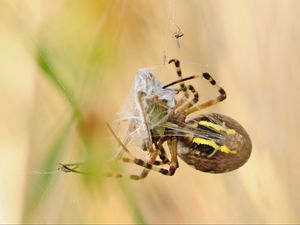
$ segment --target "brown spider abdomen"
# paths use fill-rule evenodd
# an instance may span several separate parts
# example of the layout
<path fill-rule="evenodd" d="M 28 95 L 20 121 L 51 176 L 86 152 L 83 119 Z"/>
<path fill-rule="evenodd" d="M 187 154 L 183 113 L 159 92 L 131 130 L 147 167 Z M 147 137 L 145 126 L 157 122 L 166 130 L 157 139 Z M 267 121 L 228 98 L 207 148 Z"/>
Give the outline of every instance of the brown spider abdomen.
<path fill-rule="evenodd" d="M 198 129 L 206 130 L 208 137 L 210 132 L 213 137 L 216 133 L 222 135 L 222 141 L 218 140 L 214 141 L 211 137 L 207 138 L 194 136 L 180 137 L 178 143 L 178 154 L 181 159 L 194 168 L 203 172 L 220 173 L 228 172 L 236 169 L 245 164 L 250 157 L 252 146 L 249 136 L 243 127 L 235 120 L 227 116 L 219 114 L 210 114 L 201 116 L 193 121 L 193 123 L 204 124 L 200 126 L 198 124 Z M 212 124 L 214 120 L 221 122 L 225 128 L 219 124 Z M 224 131 L 217 130 L 220 128 L 224 129 Z M 208 123 L 208 118 L 212 119 Z M 215 132 L 212 127 L 216 128 Z M 207 122 L 207 127 L 204 126 Z"/>

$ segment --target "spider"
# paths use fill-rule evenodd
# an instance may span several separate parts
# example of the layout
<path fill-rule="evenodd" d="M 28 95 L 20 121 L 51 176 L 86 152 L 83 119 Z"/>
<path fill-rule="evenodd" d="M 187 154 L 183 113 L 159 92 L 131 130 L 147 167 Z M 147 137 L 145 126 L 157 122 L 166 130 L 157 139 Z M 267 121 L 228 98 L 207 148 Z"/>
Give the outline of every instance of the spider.
<path fill-rule="evenodd" d="M 225 115 L 214 113 L 202 114 L 195 117 L 191 117 L 192 114 L 206 108 L 214 105 L 226 99 L 226 94 L 224 89 L 218 85 L 212 76 L 206 72 L 201 75 L 196 75 L 183 78 L 179 60 L 175 59 L 170 59 L 169 64 L 174 63 L 179 79 L 166 85 L 161 84 L 152 73 L 146 70 L 139 71 L 135 83 L 134 96 L 136 100 L 132 106 L 131 112 L 134 116 L 130 123 L 128 130 L 129 133 L 134 134 L 141 140 L 139 147 L 150 154 L 148 160 L 144 160 L 134 157 L 127 146 L 130 138 L 122 141 L 113 130 L 109 124 L 108 127 L 120 146 L 122 150 L 118 155 L 117 159 L 125 163 L 132 163 L 144 168 L 140 174 L 136 175 L 129 175 L 129 178 L 135 180 L 145 179 L 151 170 L 167 176 L 174 175 L 178 167 L 178 157 L 195 169 L 203 172 L 214 173 L 222 173 L 234 170 L 245 164 L 250 157 L 252 146 L 249 136 L 243 127 L 235 120 Z M 203 103 L 199 103 L 199 94 L 192 85 L 186 85 L 185 81 L 204 77 L 218 92 L 218 96 Z M 79 164 L 61 164 L 61 169 L 66 172 L 80 172 L 77 168 Z M 105 176 L 118 178 L 125 177 L 123 174 L 105 173 Z M 163 144 L 167 143 L 169 154 L 167 154 Z M 180 84 L 179 88 L 170 88 L 178 84 Z M 168 165 L 168 169 L 161 166 Z"/>

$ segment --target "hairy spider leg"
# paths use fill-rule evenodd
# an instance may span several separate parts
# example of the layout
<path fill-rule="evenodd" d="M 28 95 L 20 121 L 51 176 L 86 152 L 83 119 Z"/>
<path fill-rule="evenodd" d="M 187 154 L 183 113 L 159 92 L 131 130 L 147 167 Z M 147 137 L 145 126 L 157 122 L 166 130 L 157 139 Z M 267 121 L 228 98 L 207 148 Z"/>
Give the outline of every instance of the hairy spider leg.
<path fill-rule="evenodd" d="M 169 64 L 174 63 L 175 65 L 177 74 L 180 79 L 182 79 L 182 71 L 180 65 L 180 61 L 176 59 L 172 59 L 168 62 Z M 184 83 L 183 81 L 180 85 L 181 89 L 184 93 L 184 95 L 187 99 L 189 97 L 189 93 L 187 92 L 187 88 L 185 84 Z"/>
<path fill-rule="evenodd" d="M 206 72 L 202 74 L 202 77 L 210 82 L 210 84 L 216 88 L 218 90 L 219 94 L 220 95 L 213 99 L 211 99 L 203 103 L 199 103 L 192 105 L 190 108 L 186 109 L 187 116 L 188 115 L 199 110 L 212 106 L 226 99 L 226 93 L 224 89 L 217 84 L 215 80 L 211 77 L 209 73 Z"/>
<path fill-rule="evenodd" d="M 189 100 L 187 98 L 185 102 L 184 100 L 179 106 L 178 104 L 175 108 L 175 111 L 179 109 L 180 108 L 181 108 L 180 111 L 184 111 L 186 109 L 191 107 L 196 104 L 199 100 L 199 95 L 198 93 L 192 85 L 188 85 L 187 87 L 189 91 L 190 91 L 193 96 L 193 98 Z"/>
<path fill-rule="evenodd" d="M 109 172 L 107 173 L 103 173 L 102 175 L 107 177 L 124 178 L 128 177 L 127 178 L 135 180 L 139 180 L 144 178 L 148 175 L 151 170 L 158 172 L 164 175 L 170 176 L 173 175 L 171 170 L 168 170 L 164 168 L 158 167 L 158 166 L 167 164 L 169 161 L 166 156 L 165 150 L 163 149 L 162 145 L 163 141 L 160 141 L 158 145 L 159 149 L 150 153 L 150 159 L 148 163 L 147 161 L 134 157 L 132 154 L 125 145 L 119 138 L 112 129 L 108 123 L 107 125 L 108 127 L 111 132 L 118 143 L 124 150 L 128 155 L 128 157 L 123 156 L 119 159 L 123 162 L 128 163 L 132 163 L 145 168 L 141 173 L 140 175 L 128 175 L 128 176 L 118 173 L 113 173 Z M 78 170 L 79 166 L 80 166 L 84 163 L 74 163 L 64 164 L 60 163 L 60 167 L 59 169 L 65 172 L 70 172 L 84 174 L 88 174 L 88 172 L 86 172 Z M 156 159 L 159 153 L 162 161 L 156 160 Z"/>
<path fill-rule="evenodd" d="M 164 175 L 171 176 L 173 175 L 175 171 L 173 172 L 174 168 L 170 166 L 169 170 L 165 169 L 166 168 L 157 167 L 153 165 L 156 160 L 157 156 L 158 156 L 159 150 L 155 151 L 150 153 L 150 158 L 149 162 L 143 161 L 145 160 L 138 159 L 132 156 L 130 158 L 122 157 L 122 162 L 130 162 L 143 167 L 145 168 L 140 175 L 131 175 L 130 178 L 131 179 L 137 180 L 145 178 L 151 170 L 158 172 Z M 129 151 L 127 148 L 118 137 L 111 128 L 110 129 L 120 146 L 125 149 L 126 152 L 130 152 Z M 176 159 L 177 161 L 177 156 Z M 124 158 L 125 158 L 125 161 L 124 160 Z M 172 159 L 171 162 L 172 164 Z"/>
<path fill-rule="evenodd" d="M 193 102 L 197 102 L 199 98 L 199 96 L 194 87 L 191 85 L 186 86 L 183 81 L 180 85 L 181 87 L 179 91 L 183 91 L 184 93 L 185 98 L 181 98 L 178 102 L 175 110 L 177 109 L 184 104 L 189 97 L 189 95 L 188 91 L 189 89 L 192 93 L 194 97 L 192 101 Z M 171 59 L 169 62 L 169 64 L 173 62 L 174 62 L 176 69 L 177 74 L 180 79 L 182 79 L 182 70 L 180 66 L 180 61 L 177 59 Z"/>
<path fill-rule="evenodd" d="M 209 81 L 211 85 L 212 85 L 218 90 L 219 94 L 219 96 L 204 103 L 198 103 L 193 105 L 189 108 L 186 111 L 187 115 L 188 115 L 201 109 L 203 109 L 209 107 L 218 103 L 226 99 L 226 93 L 224 89 L 217 84 L 215 80 L 211 77 L 209 73 L 206 72 L 201 75 L 203 76 L 197 75 L 196 75 L 184 78 L 170 83 L 164 86 L 163 88 L 167 88 L 176 84 L 184 82 L 188 80 L 190 80 L 202 77 L 203 78 Z"/>
<path fill-rule="evenodd" d="M 149 173 L 149 171 L 154 171 L 167 176 L 171 176 L 175 173 L 172 173 L 170 170 L 156 166 L 155 165 L 138 158 L 133 158 L 123 157 L 122 160 L 123 162 L 128 163 L 132 163 L 145 168 L 140 175 L 125 175 L 118 173 L 104 173 L 103 175 L 107 177 L 122 178 L 128 178 L 134 180 L 140 180 L 146 178 Z"/>

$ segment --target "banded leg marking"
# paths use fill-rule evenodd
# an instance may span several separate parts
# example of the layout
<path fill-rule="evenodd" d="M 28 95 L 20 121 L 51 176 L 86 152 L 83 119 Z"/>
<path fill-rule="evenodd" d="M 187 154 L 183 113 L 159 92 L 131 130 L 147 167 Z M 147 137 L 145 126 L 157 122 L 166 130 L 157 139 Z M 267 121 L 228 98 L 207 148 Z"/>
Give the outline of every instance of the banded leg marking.
<path fill-rule="evenodd" d="M 199 95 L 198 93 L 192 85 L 188 85 L 187 87 L 188 91 L 190 91 L 193 96 L 193 99 L 192 99 L 187 102 L 187 98 L 183 97 L 183 98 L 179 100 L 175 108 L 174 109 L 175 111 L 179 109 L 180 108 L 182 109 L 179 110 L 182 111 L 193 106 L 194 105 L 199 101 Z M 184 105 L 186 105 L 182 108 L 181 107 Z"/>
<path fill-rule="evenodd" d="M 170 161 L 167 157 L 164 147 L 162 145 L 163 142 L 160 141 L 159 143 L 155 143 L 155 147 L 159 152 L 159 156 L 161 160 L 162 161 L 157 161 L 157 160 L 152 164 L 157 165 L 159 165 L 168 164 Z"/>
<path fill-rule="evenodd" d="M 180 65 L 180 61 L 176 59 L 172 59 L 168 62 L 169 64 L 174 63 L 175 65 L 177 74 L 180 79 L 182 79 L 182 71 Z M 189 96 L 189 94 L 188 94 L 186 85 L 185 85 L 183 81 L 180 85 L 181 89 L 184 93 L 184 95 L 187 99 Z"/>
<path fill-rule="evenodd" d="M 188 88 L 192 93 L 194 97 L 192 100 L 193 104 L 196 104 L 198 102 L 199 98 L 199 94 L 198 93 L 192 85 L 188 85 Z"/>
<path fill-rule="evenodd" d="M 180 109 L 180 111 L 183 111 L 193 106 L 198 103 L 199 99 L 199 95 L 198 93 L 192 85 L 188 85 L 187 87 L 190 92 L 192 93 L 193 97 L 194 98 L 190 100 L 181 108 Z M 176 107 L 177 110 L 179 107 Z"/>
<path fill-rule="evenodd" d="M 201 109 L 203 109 L 209 107 L 218 103 L 226 99 L 226 93 L 224 89 L 218 85 L 214 79 L 208 74 L 210 73 L 204 73 L 203 72 L 202 77 L 210 82 L 210 84 L 216 88 L 217 88 L 218 92 L 219 92 L 219 96 L 217 98 L 209 100 L 206 102 L 199 104 L 197 104 L 186 110 L 187 114 L 190 114 Z"/>
<path fill-rule="evenodd" d="M 167 169 L 156 166 L 147 162 L 143 160 L 138 158 L 134 158 L 132 159 L 127 157 L 123 157 L 122 161 L 126 163 L 132 163 L 145 168 L 149 170 L 152 170 L 159 173 L 163 174 L 164 175 L 171 176 L 175 173 L 172 173 L 172 171 Z"/>
<path fill-rule="evenodd" d="M 171 176 L 174 174 L 171 169 L 167 170 L 167 169 L 156 166 L 155 164 L 160 165 L 164 164 L 163 162 L 159 161 L 154 161 L 153 165 L 141 159 L 136 158 L 132 158 L 124 157 L 120 160 L 125 163 L 132 163 L 145 168 L 141 173 L 140 175 L 125 175 L 118 173 L 108 173 L 102 174 L 107 177 L 120 178 L 127 178 L 133 180 L 139 180 L 143 179 L 147 177 L 150 171 L 154 171 L 167 176 Z"/>
<path fill-rule="evenodd" d="M 122 162 L 127 163 L 132 163 L 145 168 L 140 175 L 130 175 L 126 176 L 122 174 L 118 173 L 110 173 L 112 172 L 104 173 L 100 174 L 107 177 L 122 178 L 128 178 L 134 180 L 139 180 L 144 178 L 148 175 L 151 170 L 167 176 L 173 176 L 177 167 L 177 155 L 171 152 L 172 159 L 171 164 L 169 170 L 158 166 L 168 163 L 170 163 L 166 156 L 165 151 L 162 146 L 162 142 L 157 145 L 159 148 L 149 154 L 151 154 L 149 162 L 134 157 L 127 148 L 113 131 L 109 124 L 106 124 L 116 139 L 118 143 L 125 151 L 130 157 L 121 157 Z M 70 164 L 60 164 L 60 169 L 65 172 L 71 172 L 83 174 L 88 174 L 85 172 L 80 171 L 76 169 L 83 163 L 72 163 Z M 159 153 L 162 160 L 161 162 L 156 160 Z M 176 168 L 174 168 L 174 161 L 176 165 Z M 176 157 L 176 160 L 173 159 Z"/>
<path fill-rule="evenodd" d="M 204 78 L 210 82 L 211 84 L 217 88 L 220 95 L 217 98 L 213 99 L 210 100 L 204 103 L 195 105 L 189 109 L 187 110 L 187 114 L 189 114 L 199 110 L 200 109 L 206 108 L 210 106 L 214 105 L 226 99 L 226 93 L 224 89 L 218 85 L 217 85 L 215 80 L 207 73 L 203 73 L 202 75 L 203 79 Z M 195 75 L 193 76 L 187 77 L 170 83 L 164 86 L 163 87 L 163 88 L 167 88 L 176 84 L 181 83 L 185 81 L 194 79 L 199 78 L 202 76 L 197 75 Z"/>
<path fill-rule="evenodd" d="M 155 149 L 157 150 L 150 153 L 150 158 L 149 162 L 146 162 L 140 159 L 133 157 L 130 153 L 129 155 L 129 159 L 128 157 L 124 157 L 123 156 L 122 161 L 128 163 L 133 163 L 140 166 L 145 168 L 139 176 L 137 175 L 130 175 L 129 178 L 132 179 L 137 180 L 145 178 L 149 173 L 151 169 L 152 170 L 158 172 L 164 175 L 170 176 L 174 174 L 172 170 L 171 165 L 169 170 L 152 165 L 153 164 L 155 163 L 159 152 L 159 149 Z M 114 137 L 115 137 L 117 141 L 122 148 L 126 149 L 126 152 L 130 152 L 129 151 L 127 148 L 118 137 L 114 132 L 111 127 L 107 124 Z M 120 177 L 120 173 L 119 176 L 117 177 Z"/>

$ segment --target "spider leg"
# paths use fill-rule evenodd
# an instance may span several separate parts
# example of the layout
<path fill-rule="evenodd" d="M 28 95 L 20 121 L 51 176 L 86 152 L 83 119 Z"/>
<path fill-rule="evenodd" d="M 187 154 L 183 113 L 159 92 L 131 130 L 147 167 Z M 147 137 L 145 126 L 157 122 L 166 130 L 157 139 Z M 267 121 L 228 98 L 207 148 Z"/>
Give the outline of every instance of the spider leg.
<path fill-rule="evenodd" d="M 60 170 L 66 173 L 73 172 L 71 173 L 88 174 L 88 172 L 83 171 L 79 170 L 79 167 L 85 164 L 83 163 L 69 163 L 63 164 L 65 163 L 59 163 L 59 167 L 58 170 Z M 154 166 L 159 166 L 164 165 L 169 163 L 169 162 L 168 158 L 167 161 L 159 160 L 155 160 L 153 163 Z M 121 158 L 122 162 L 133 162 L 134 164 L 134 160 L 130 159 L 132 158 L 125 157 L 123 157 Z M 115 174 L 111 173 L 110 172 L 111 176 L 115 176 L 119 177 L 121 176 L 119 174 L 118 176 L 116 172 Z M 146 161 L 144 161 L 145 163 L 143 167 L 145 167 Z M 107 173 L 102 174 L 105 176 L 105 174 L 109 174 Z M 121 178 L 122 177 L 124 176 L 122 174 Z M 136 160 L 138 160 L 137 158 Z M 144 171 L 143 173 L 145 173 Z"/>
<path fill-rule="evenodd" d="M 167 176 L 172 176 L 174 173 L 171 171 L 161 167 L 155 166 L 141 159 L 136 158 L 132 159 L 124 157 L 123 158 L 123 162 L 129 163 L 133 163 L 140 166 L 145 168 L 140 175 L 125 175 L 118 173 L 105 173 L 102 175 L 107 177 L 122 178 L 127 178 L 133 180 L 139 180 L 143 179 L 147 177 L 150 171 L 154 171 Z"/>
<path fill-rule="evenodd" d="M 189 97 L 188 89 L 187 88 L 183 81 L 181 83 L 180 81 L 180 89 L 179 89 L 177 94 L 178 94 L 182 91 L 184 96 L 178 101 L 176 105 L 175 110 L 184 104 Z M 180 61 L 176 59 L 172 59 L 168 62 L 169 64 L 174 62 L 176 69 L 177 74 L 181 81 L 182 80 L 183 80 L 182 75 L 182 71 L 180 65 Z"/>
<path fill-rule="evenodd" d="M 192 92 L 193 96 L 193 100 L 192 98 L 191 102 L 189 102 L 188 107 L 190 107 L 195 104 L 199 101 L 199 95 L 198 93 L 192 85 L 188 85 L 188 89 Z"/>
<path fill-rule="evenodd" d="M 187 87 L 190 92 L 191 92 L 193 96 L 193 100 L 192 98 L 191 100 L 187 101 L 186 100 L 182 102 L 179 102 L 182 104 L 177 104 L 175 108 L 175 110 L 179 109 L 180 107 L 180 111 L 184 111 L 186 109 L 191 107 L 196 104 L 199 100 L 199 95 L 198 93 L 192 85 L 188 85 Z"/>
<path fill-rule="evenodd" d="M 165 150 L 163 146 L 162 147 L 162 143 L 159 144 L 155 143 L 156 150 L 157 148 L 159 151 L 159 156 L 161 160 L 161 162 L 160 165 L 167 164 L 171 161 L 167 158 Z M 158 162 L 160 162 L 160 161 L 156 161 L 155 160 L 154 165 L 157 165 Z"/>
<path fill-rule="evenodd" d="M 114 173 L 110 172 L 104 173 L 102 175 L 107 177 L 124 178 L 127 176 L 128 178 L 136 180 L 145 178 L 149 173 L 150 171 L 151 170 L 164 174 L 166 169 L 157 167 L 153 164 L 160 165 L 164 164 L 160 161 L 155 160 L 157 156 L 157 152 L 154 152 L 149 162 L 147 162 L 141 159 L 134 157 L 131 155 L 128 157 L 123 156 L 120 160 L 125 163 L 132 163 L 145 168 L 141 173 L 140 175 L 124 175 L 120 173 Z M 78 167 L 82 165 L 82 163 L 76 163 L 64 164 L 60 163 L 60 165 L 59 169 L 66 173 L 69 172 L 77 173 L 82 174 L 89 174 L 86 172 L 78 170 Z"/>
<path fill-rule="evenodd" d="M 218 85 L 214 79 L 207 73 L 203 73 L 202 76 L 198 75 L 196 75 L 184 78 L 170 83 L 164 86 L 163 88 L 167 88 L 174 85 L 179 83 L 183 83 L 185 81 L 194 79 L 202 77 L 203 78 L 209 81 L 211 85 L 212 85 L 218 90 L 219 94 L 219 96 L 204 103 L 199 104 L 197 100 L 197 104 L 192 104 L 192 106 L 186 110 L 186 115 L 188 115 L 201 109 L 203 109 L 209 107 L 218 103 L 226 99 L 226 93 L 224 89 Z"/>
<path fill-rule="evenodd" d="M 176 69 L 177 74 L 180 79 L 182 79 L 182 71 L 180 65 L 180 61 L 176 59 L 171 59 L 168 63 L 170 64 L 174 62 Z M 186 85 L 185 85 L 183 81 L 180 85 L 181 89 L 184 93 L 184 95 L 187 99 L 189 96 L 189 94 L 188 94 Z"/>
<path fill-rule="evenodd" d="M 128 157 L 122 157 L 122 161 L 125 162 L 129 163 L 133 163 L 140 166 L 145 168 L 140 175 L 130 175 L 129 178 L 135 180 L 143 179 L 144 178 L 149 174 L 150 170 L 152 170 L 160 173 L 164 175 L 171 176 L 173 175 L 175 171 L 173 173 L 173 168 L 170 164 L 170 169 L 168 170 L 164 168 L 158 167 L 154 165 L 153 165 L 156 161 L 159 151 L 157 148 L 155 152 L 154 149 L 150 154 L 150 158 L 148 162 L 145 161 L 137 158 L 133 156 L 127 148 L 117 136 L 109 125 L 107 124 L 110 130 L 117 141 L 122 148 L 124 148 L 125 152 L 130 153 Z M 105 175 L 110 175 L 116 177 L 124 177 L 120 174 L 117 174 L 117 176 L 111 173 Z"/>
<path fill-rule="evenodd" d="M 226 93 L 224 89 L 218 85 L 214 79 L 207 73 L 203 73 L 202 76 L 205 79 L 209 81 L 211 85 L 212 85 L 218 90 L 219 94 L 219 96 L 213 99 L 209 100 L 206 102 L 199 104 L 195 104 L 191 107 L 186 110 L 187 115 L 188 115 L 201 109 L 203 109 L 209 107 L 218 103 L 226 99 Z"/>
<path fill-rule="evenodd" d="M 150 171 L 154 171 L 159 173 L 163 175 L 170 176 L 174 175 L 175 170 L 171 167 L 168 169 L 163 168 L 152 164 L 141 159 L 136 158 L 130 159 L 132 158 L 123 157 L 123 162 L 129 163 L 133 163 L 137 165 L 145 168 L 140 175 L 130 175 L 129 178 L 134 180 L 138 180 L 146 178 Z"/>
<path fill-rule="evenodd" d="M 153 165 L 156 166 L 164 165 L 169 163 L 170 162 L 166 155 L 166 153 L 162 145 L 164 141 L 163 140 L 159 140 L 158 144 L 156 141 L 154 144 L 157 151 L 152 153 L 151 152 L 150 159 L 148 162 L 142 160 L 143 162 L 143 164 L 140 160 L 141 159 L 131 159 L 131 161 L 123 158 L 123 162 L 130 162 L 143 167 L 145 168 L 141 173 L 140 175 L 132 175 L 128 178 L 135 180 L 138 180 L 143 179 L 147 177 L 151 170 L 153 170 L 162 174 L 167 175 L 169 174 L 165 168 L 155 167 L 153 167 Z M 161 161 L 156 160 L 158 153 L 161 160 Z M 172 173 L 171 171 L 170 174 Z"/>
<path fill-rule="evenodd" d="M 167 176 L 171 176 L 175 173 L 173 172 L 172 172 L 171 168 L 168 170 L 164 168 L 162 168 L 156 165 L 160 165 L 165 164 L 161 161 L 153 161 L 152 165 L 151 160 L 148 162 L 138 158 L 132 157 L 122 157 L 122 162 L 127 163 L 132 163 L 145 168 L 141 173 L 140 175 L 126 175 L 119 173 L 114 173 L 110 172 L 101 174 L 106 177 L 121 178 L 126 178 L 134 180 L 139 180 L 143 179 L 147 177 L 150 171 L 154 171 Z M 61 164 L 63 167 L 63 171 L 66 172 L 72 172 L 84 174 L 88 174 L 87 173 L 76 170 L 68 166 L 72 164 Z M 157 152 L 155 155 L 154 153 L 152 159 L 155 159 L 157 156 Z"/>
<path fill-rule="evenodd" d="M 175 110 L 179 108 L 186 102 L 188 98 L 186 96 L 182 96 L 177 102 L 176 105 L 173 110 L 175 111 Z M 184 90 L 180 89 L 178 91 L 177 89 L 177 94 L 178 94 L 182 91 Z"/>
<path fill-rule="evenodd" d="M 145 168 L 140 175 L 130 175 L 129 178 L 135 180 L 139 180 L 145 178 L 149 173 L 152 170 L 167 176 L 172 176 L 175 172 L 175 171 L 178 165 L 177 161 L 177 143 L 175 138 L 173 142 L 172 143 L 173 148 L 176 143 L 176 147 L 172 149 L 171 154 L 172 160 L 171 158 L 171 163 L 174 162 L 170 166 L 169 170 L 153 165 L 156 161 L 157 156 L 161 149 L 162 142 L 160 141 L 158 145 L 159 149 L 156 149 L 156 151 L 150 152 L 150 158 L 148 162 L 142 160 L 135 157 L 130 154 L 129 157 L 124 157 L 123 156 L 122 161 L 128 163 L 133 163 L 140 166 Z M 125 145 L 124 145 L 111 128 L 110 129 L 120 146 L 125 149 L 126 152 L 130 152 L 129 151 Z M 174 168 L 174 164 L 175 166 L 176 168 Z M 176 152 L 175 154 L 173 153 Z"/>
<path fill-rule="evenodd" d="M 163 86 L 164 90 L 165 89 L 176 84 L 185 82 L 186 81 L 202 77 L 199 75 L 194 75 L 192 76 L 191 76 L 177 80 L 172 82 L 168 84 Z"/>
<path fill-rule="evenodd" d="M 129 158 L 123 158 L 123 162 L 128 163 L 133 163 L 142 167 L 144 167 L 143 171 L 138 175 L 129 175 L 129 179 L 135 180 L 139 180 L 143 179 L 147 177 L 151 170 L 155 170 L 153 166 L 151 165 L 157 160 L 155 160 L 158 154 L 158 152 L 152 152 L 150 156 L 150 160 L 147 162 L 143 160 L 135 158 L 127 159 Z M 159 172 L 158 170 L 157 172 Z"/>

